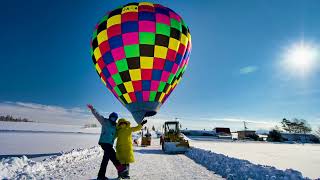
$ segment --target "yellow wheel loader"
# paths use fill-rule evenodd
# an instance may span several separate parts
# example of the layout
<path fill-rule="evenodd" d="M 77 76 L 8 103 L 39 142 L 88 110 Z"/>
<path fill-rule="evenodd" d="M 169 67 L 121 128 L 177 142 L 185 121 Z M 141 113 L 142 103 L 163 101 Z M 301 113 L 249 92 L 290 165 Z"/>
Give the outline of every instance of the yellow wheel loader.
<path fill-rule="evenodd" d="M 145 147 L 146 146 L 150 146 L 151 144 L 151 133 L 150 135 L 149 130 L 146 131 L 148 132 L 144 134 L 144 132 L 142 129 L 142 137 L 141 146 Z"/>
<path fill-rule="evenodd" d="M 188 140 L 186 140 L 184 136 L 180 131 L 180 126 L 178 121 L 168 121 L 164 123 L 163 128 L 164 131 L 162 136 L 160 138 L 160 145 L 162 145 L 162 150 L 166 153 L 182 153 L 186 152 L 189 148 L 189 144 Z"/>

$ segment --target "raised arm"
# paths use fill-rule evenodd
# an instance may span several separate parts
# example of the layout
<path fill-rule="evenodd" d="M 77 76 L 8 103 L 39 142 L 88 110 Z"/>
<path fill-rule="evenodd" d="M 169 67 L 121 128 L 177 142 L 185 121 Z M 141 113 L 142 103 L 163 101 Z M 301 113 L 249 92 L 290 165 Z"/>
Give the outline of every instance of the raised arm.
<path fill-rule="evenodd" d="M 142 129 L 142 125 L 141 124 L 137 124 L 139 125 L 135 127 L 131 127 L 132 132 L 134 132 L 138 131 Z"/>
<path fill-rule="evenodd" d="M 90 104 L 87 105 L 87 106 L 91 111 L 92 113 L 95 117 L 100 123 L 102 125 L 104 122 L 104 117 L 97 112 L 95 108 L 92 108 L 94 107 Z"/>
<path fill-rule="evenodd" d="M 143 120 L 140 125 L 139 123 L 138 126 L 134 127 L 131 127 L 132 132 L 135 132 L 141 130 L 143 125 L 148 122 L 146 121 L 148 120 Z"/>

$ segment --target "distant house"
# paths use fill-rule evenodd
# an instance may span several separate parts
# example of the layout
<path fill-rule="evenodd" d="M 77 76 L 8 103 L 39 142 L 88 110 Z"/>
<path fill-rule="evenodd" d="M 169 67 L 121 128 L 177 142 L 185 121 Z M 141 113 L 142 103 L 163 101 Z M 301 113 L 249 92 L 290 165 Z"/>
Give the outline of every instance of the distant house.
<path fill-rule="evenodd" d="M 239 140 L 244 139 L 249 139 L 255 136 L 257 136 L 255 132 L 257 131 L 249 130 L 243 130 L 241 131 L 237 131 L 238 137 Z"/>
<path fill-rule="evenodd" d="M 300 142 L 307 143 L 319 143 L 319 140 L 315 135 L 311 134 L 292 133 L 285 133 L 281 132 L 281 135 L 284 141 Z"/>
<path fill-rule="evenodd" d="M 230 128 L 218 127 L 217 127 L 213 129 L 214 132 L 219 135 L 231 135 L 231 133 Z"/>
<path fill-rule="evenodd" d="M 263 141 L 267 141 L 268 135 L 262 134 L 257 134 L 259 138 L 259 140 Z"/>
<path fill-rule="evenodd" d="M 218 138 L 225 139 L 231 139 L 232 137 L 231 133 L 230 128 L 221 127 L 217 127 L 213 129 L 213 131 L 216 135 Z"/>

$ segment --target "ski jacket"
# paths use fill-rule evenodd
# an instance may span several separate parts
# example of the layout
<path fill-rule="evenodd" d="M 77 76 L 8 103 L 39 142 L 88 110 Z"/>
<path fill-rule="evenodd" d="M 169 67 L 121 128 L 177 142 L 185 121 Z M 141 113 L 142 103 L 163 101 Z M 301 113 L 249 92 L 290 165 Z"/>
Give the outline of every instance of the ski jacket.
<path fill-rule="evenodd" d="M 107 118 L 106 118 L 101 115 L 94 109 L 92 109 L 92 113 L 95 117 L 100 123 L 102 127 L 101 128 L 101 132 L 99 140 L 99 144 L 102 143 L 108 143 L 112 145 L 114 144 L 116 129 L 116 123 L 111 121 Z"/>
<path fill-rule="evenodd" d="M 117 140 L 116 147 L 116 155 L 121 164 L 126 164 L 133 163 L 134 161 L 134 157 L 132 141 L 132 132 L 134 132 L 139 131 L 142 127 L 143 126 L 139 124 L 139 125 L 135 127 L 131 127 L 130 124 L 130 122 L 124 119 L 120 119 L 117 124 L 116 133 Z M 120 122 L 121 123 L 124 122 L 127 124 L 123 127 L 119 126 Z"/>

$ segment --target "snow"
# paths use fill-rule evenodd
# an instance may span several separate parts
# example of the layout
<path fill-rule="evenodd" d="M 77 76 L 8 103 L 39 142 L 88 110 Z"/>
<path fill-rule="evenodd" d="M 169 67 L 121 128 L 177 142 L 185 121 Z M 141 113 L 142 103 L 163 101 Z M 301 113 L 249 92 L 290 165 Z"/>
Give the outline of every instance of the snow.
<path fill-rule="evenodd" d="M 37 154 L 42 154 L 43 156 L 46 154 L 58 153 L 62 151 L 69 151 L 73 149 L 82 148 L 86 148 L 94 146 L 98 144 L 99 135 L 92 134 L 62 133 L 32 133 L 24 132 L 22 133 L 18 132 L 14 132 L 6 133 L 0 132 L 0 142 L 1 146 L 0 151 L 0 157 L 8 155 L 18 155 L 22 154 L 26 155 L 26 154 L 31 156 Z"/>
<path fill-rule="evenodd" d="M 192 159 L 208 168 L 208 169 L 213 171 L 225 178 L 228 179 L 244 180 L 249 179 L 280 179 L 284 180 L 285 179 L 296 179 L 294 180 L 304 179 L 301 173 L 297 171 L 290 169 L 283 171 L 270 166 L 257 165 L 253 164 L 246 160 L 242 160 L 234 158 L 230 158 L 230 157 L 201 149 L 197 148 L 192 148 L 185 154 Z"/>
<path fill-rule="evenodd" d="M 320 144 L 291 144 L 243 141 L 220 140 L 209 137 L 200 138 L 189 137 L 190 145 L 194 147 L 187 154 L 170 155 L 162 153 L 159 143 L 159 139 L 152 139 L 152 146 L 144 147 L 140 147 L 134 146 L 135 156 L 136 162 L 130 166 L 130 173 L 133 179 L 222 179 L 222 177 L 230 179 L 239 179 L 249 177 L 253 179 L 286 179 L 298 179 L 304 177 L 316 179 L 320 177 Z M 92 179 L 96 177 L 103 153 L 101 149 L 97 144 L 99 137 L 100 128 L 85 129 L 81 126 L 71 125 L 58 125 L 43 123 L 18 123 L 0 122 L 0 179 L 6 178 L 11 179 Z M 107 172 L 108 177 L 115 178 L 117 174 L 115 169 L 111 162 L 110 163 Z M 137 132 L 132 139 L 139 139 L 140 135 Z"/>
<path fill-rule="evenodd" d="M 96 146 L 95 147 L 75 150 L 67 153 L 37 162 L 27 158 L 25 156 L 20 158 L 15 157 L 5 158 L 0 161 L 0 179 L 8 178 L 9 179 L 89 179 L 94 179 L 96 177 L 103 153 L 100 147 Z M 162 152 L 159 145 L 154 145 L 159 142 L 159 139 L 153 139 L 153 145 L 148 147 L 134 147 L 136 162 L 130 165 L 130 171 L 131 179 L 147 180 L 152 179 L 163 179 L 167 180 L 184 179 L 204 179 L 222 179 L 221 177 L 208 170 L 204 167 L 196 163 L 184 155 L 169 155 Z M 110 163 L 107 170 L 107 176 L 110 178 L 116 178 L 117 174 L 114 166 Z"/>
<path fill-rule="evenodd" d="M 92 148 L 86 149 L 80 149 L 65 153 L 59 156 L 53 156 L 49 158 L 39 162 L 34 161 L 24 156 L 20 158 L 16 157 L 5 158 L 0 161 L 0 179 L 49 179 L 47 178 L 56 179 L 62 179 L 68 177 L 68 178 L 72 177 L 76 175 L 81 177 L 81 176 L 87 173 L 83 171 L 91 171 L 86 167 L 86 163 L 92 163 L 96 162 L 97 157 L 102 157 L 102 152 L 98 146 Z M 78 166 L 82 164 L 84 166 Z"/>
<path fill-rule="evenodd" d="M 234 141 L 220 140 L 212 139 L 210 142 L 208 138 L 201 140 L 201 138 L 197 138 L 197 140 L 191 140 L 190 144 L 194 147 L 205 150 L 209 150 L 219 154 L 223 154 L 227 156 L 239 159 L 247 160 L 254 164 L 260 164 L 264 165 L 273 166 L 280 170 L 293 169 L 301 172 L 303 176 L 311 178 L 320 178 L 320 171 L 319 173 L 320 166 L 320 144 L 295 144 L 273 143 L 265 142 L 243 141 Z"/>
<path fill-rule="evenodd" d="M 79 125 L 67 125 L 55 124 L 45 123 L 25 122 L 6 122 L 0 121 L 0 132 L 4 130 L 19 131 L 25 131 L 40 132 L 44 131 L 49 132 L 72 132 L 91 133 L 100 133 L 101 128 L 100 127 L 94 128 L 84 128 L 83 126 Z"/>
<path fill-rule="evenodd" d="M 99 137 L 100 128 L 83 128 L 79 125 L 62 125 L 43 123 L 19 122 L 0 122 L 0 142 L 1 146 L 0 151 L 0 158 L 3 157 L 16 155 L 15 156 L 27 155 L 27 157 L 48 156 L 54 154 L 58 154 L 61 152 L 79 148 L 88 148 L 97 145 Z"/>

